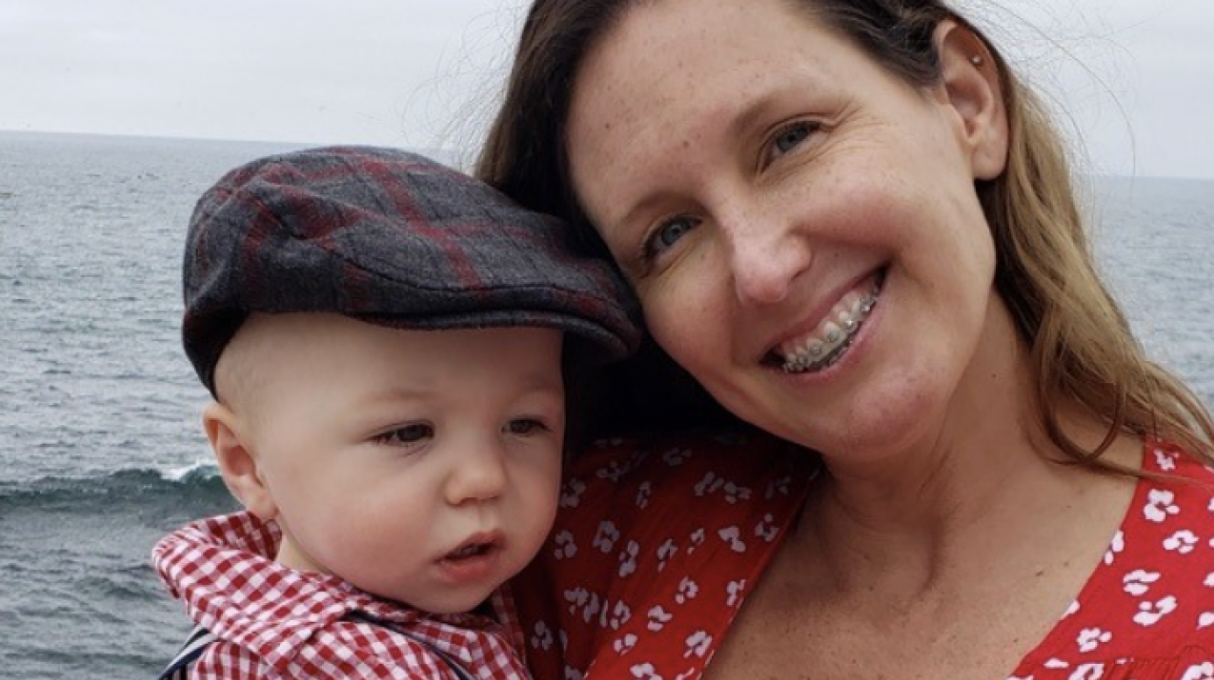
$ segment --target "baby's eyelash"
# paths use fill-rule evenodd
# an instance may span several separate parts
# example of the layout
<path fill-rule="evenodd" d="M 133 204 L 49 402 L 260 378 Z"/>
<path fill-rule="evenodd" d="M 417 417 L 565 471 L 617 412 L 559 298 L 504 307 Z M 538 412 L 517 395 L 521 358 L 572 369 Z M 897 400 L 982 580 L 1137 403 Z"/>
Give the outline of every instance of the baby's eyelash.
<path fill-rule="evenodd" d="M 511 434 L 519 436 L 526 436 L 540 432 L 547 432 L 551 430 L 544 421 L 538 418 L 517 418 L 508 422 L 506 428 Z"/>
<path fill-rule="evenodd" d="M 411 423 L 381 433 L 373 437 L 373 441 L 382 444 L 396 446 L 407 446 L 414 445 L 423 440 L 433 436 L 433 427 L 426 423 Z"/>

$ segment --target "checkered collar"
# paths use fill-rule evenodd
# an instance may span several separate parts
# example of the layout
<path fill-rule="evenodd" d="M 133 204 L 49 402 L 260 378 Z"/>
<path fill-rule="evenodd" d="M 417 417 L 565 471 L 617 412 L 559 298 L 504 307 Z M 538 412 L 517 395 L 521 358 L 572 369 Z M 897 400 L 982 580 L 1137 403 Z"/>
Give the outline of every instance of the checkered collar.
<path fill-rule="evenodd" d="M 358 612 L 402 628 L 419 621 L 437 621 L 467 629 L 498 629 L 522 653 L 522 638 L 509 594 L 500 588 L 489 601 L 503 622 L 478 614 L 432 614 L 373 596 L 334 576 L 300 571 L 273 562 L 282 534 L 275 524 L 263 522 L 247 511 L 199 520 L 164 538 L 153 551 L 153 564 L 174 597 L 184 601 L 193 619 L 224 639 L 251 649 L 273 667 L 283 669 L 319 630 Z"/>

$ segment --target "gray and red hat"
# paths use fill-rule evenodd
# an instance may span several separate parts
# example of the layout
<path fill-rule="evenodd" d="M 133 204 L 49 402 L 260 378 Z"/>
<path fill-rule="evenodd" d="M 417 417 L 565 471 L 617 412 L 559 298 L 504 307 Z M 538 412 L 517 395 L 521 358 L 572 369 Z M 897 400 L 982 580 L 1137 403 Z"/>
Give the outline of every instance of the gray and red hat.
<path fill-rule="evenodd" d="M 489 186 L 420 155 L 392 149 L 347 146 L 311 149 L 259 159 L 229 172 L 201 197 L 190 220 L 185 255 L 183 340 L 187 354 L 204 385 L 215 394 L 214 371 L 221 353 L 249 313 L 329 312 L 401 329 L 432 330 L 527 326 L 554 328 L 583 341 L 594 359 L 611 362 L 635 351 L 640 339 L 639 310 L 632 292 L 608 261 L 580 252 L 568 229 L 557 220 L 522 208 Z"/>

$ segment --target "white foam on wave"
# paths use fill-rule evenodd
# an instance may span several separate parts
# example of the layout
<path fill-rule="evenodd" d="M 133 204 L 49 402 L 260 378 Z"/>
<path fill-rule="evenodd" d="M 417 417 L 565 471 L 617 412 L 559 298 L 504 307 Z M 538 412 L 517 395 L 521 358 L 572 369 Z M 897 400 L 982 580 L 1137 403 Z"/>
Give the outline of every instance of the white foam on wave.
<path fill-rule="evenodd" d="M 165 480 L 175 482 L 180 482 L 190 477 L 198 478 L 199 477 L 207 478 L 219 475 L 219 471 L 217 466 L 213 460 L 199 459 L 190 464 L 170 469 L 166 471 L 161 471 L 161 475 Z"/>

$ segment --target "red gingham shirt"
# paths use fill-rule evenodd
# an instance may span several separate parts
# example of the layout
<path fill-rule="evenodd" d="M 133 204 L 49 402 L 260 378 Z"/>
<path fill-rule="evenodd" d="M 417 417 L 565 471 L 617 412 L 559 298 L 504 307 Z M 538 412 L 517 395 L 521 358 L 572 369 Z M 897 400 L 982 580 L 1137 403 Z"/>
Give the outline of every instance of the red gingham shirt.
<path fill-rule="evenodd" d="M 402 628 L 461 662 L 462 666 L 482 680 L 529 679 L 523 656 L 523 638 L 509 591 L 505 585 L 490 598 L 497 620 L 479 614 L 430 614 L 375 597 L 334 576 L 297 571 L 273 562 L 281 536 L 278 528 L 244 512 L 197 521 L 159 541 L 153 552 L 153 564 L 174 597 L 184 601 L 192 618 L 220 638 L 206 649 L 191 668 L 191 678 L 228 680 L 330 678 L 334 680 L 396 678 L 450 680 L 453 676 L 448 665 L 424 645 L 388 627 L 346 618 L 356 611 Z"/>

